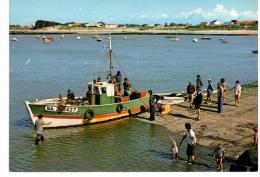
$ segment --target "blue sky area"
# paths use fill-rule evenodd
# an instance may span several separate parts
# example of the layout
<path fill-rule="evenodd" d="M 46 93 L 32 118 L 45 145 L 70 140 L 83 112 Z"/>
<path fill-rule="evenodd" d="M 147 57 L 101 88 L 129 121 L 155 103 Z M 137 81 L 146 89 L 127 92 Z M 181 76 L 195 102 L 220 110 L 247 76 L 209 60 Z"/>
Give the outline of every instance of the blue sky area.
<path fill-rule="evenodd" d="M 233 20 L 231 19 L 248 20 L 256 20 L 258 16 L 258 0 L 10 0 L 10 24 L 30 25 L 34 24 L 35 21 L 40 19 L 54 21 L 63 23 L 72 21 L 79 22 L 89 22 L 103 21 L 107 23 L 119 23 L 124 24 L 128 23 L 143 24 L 152 24 L 159 23 L 161 24 L 174 22 L 175 23 L 189 23 L 196 24 L 202 21 L 211 21 L 216 19 L 223 22 Z"/>

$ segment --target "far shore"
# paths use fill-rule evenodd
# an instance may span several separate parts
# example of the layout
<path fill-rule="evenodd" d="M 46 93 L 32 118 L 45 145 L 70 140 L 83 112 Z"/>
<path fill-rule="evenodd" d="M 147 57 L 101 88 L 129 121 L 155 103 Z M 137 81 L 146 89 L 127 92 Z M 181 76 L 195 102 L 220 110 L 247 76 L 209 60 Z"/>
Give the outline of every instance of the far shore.
<path fill-rule="evenodd" d="M 120 34 L 125 34 L 129 35 L 134 34 L 138 34 L 143 35 L 141 34 L 150 35 L 177 35 L 175 34 L 182 35 L 258 35 L 258 31 L 256 30 L 196 30 L 194 31 L 188 30 L 143 30 L 132 28 L 128 28 L 130 29 L 111 29 L 81 30 L 83 29 L 77 30 L 58 30 L 54 29 L 28 30 L 10 30 L 9 33 L 12 34 L 36 34 L 34 35 L 41 34 L 83 34 L 96 35 L 115 34 L 113 35 Z"/>

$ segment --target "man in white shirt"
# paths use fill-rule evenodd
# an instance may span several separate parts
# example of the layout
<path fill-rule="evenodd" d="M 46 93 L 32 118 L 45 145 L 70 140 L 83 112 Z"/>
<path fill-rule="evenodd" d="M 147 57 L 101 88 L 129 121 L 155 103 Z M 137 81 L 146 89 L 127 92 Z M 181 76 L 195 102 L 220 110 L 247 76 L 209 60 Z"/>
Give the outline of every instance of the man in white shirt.
<path fill-rule="evenodd" d="M 235 106 L 238 107 L 240 103 L 241 90 L 241 86 L 238 80 L 236 81 L 235 92 Z"/>
<path fill-rule="evenodd" d="M 186 153 L 188 158 L 188 163 L 190 164 L 194 161 L 195 157 L 195 152 L 196 140 L 197 142 L 196 138 L 195 133 L 191 128 L 191 124 L 189 123 L 185 123 L 185 126 L 186 130 L 184 135 L 180 143 L 180 145 L 181 145 L 183 141 L 187 136 L 188 141 Z"/>

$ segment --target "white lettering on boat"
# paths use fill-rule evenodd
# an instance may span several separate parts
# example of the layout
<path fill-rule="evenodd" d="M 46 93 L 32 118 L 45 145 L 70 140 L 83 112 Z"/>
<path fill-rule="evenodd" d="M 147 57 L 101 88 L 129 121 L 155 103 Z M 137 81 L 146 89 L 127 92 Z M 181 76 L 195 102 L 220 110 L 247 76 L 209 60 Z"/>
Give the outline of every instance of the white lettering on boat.
<path fill-rule="evenodd" d="M 45 106 L 45 111 L 52 112 L 57 112 L 58 110 L 58 106 Z M 78 112 L 78 108 L 76 107 L 64 107 L 66 108 L 61 111 L 63 112 Z"/>

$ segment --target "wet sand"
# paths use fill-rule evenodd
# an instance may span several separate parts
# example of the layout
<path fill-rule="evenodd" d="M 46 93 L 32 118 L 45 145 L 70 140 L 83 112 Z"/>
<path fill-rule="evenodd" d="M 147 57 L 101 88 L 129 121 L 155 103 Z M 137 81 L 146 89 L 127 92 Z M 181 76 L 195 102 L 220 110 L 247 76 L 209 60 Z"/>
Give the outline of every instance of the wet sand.
<path fill-rule="evenodd" d="M 153 124 L 162 125 L 174 133 L 181 135 L 184 133 L 185 129 L 184 124 L 188 122 L 191 123 L 193 129 L 196 133 L 198 144 L 209 147 L 211 147 L 213 151 L 218 142 L 222 143 L 226 153 L 225 156 L 231 158 L 238 158 L 246 149 L 250 148 L 253 142 L 254 130 L 253 132 L 252 126 L 258 123 L 258 89 L 257 82 L 242 86 L 242 90 L 241 101 L 239 107 L 235 107 L 234 96 L 234 90 L 232 89 L 228 90 L 224 107 L 224 113 L 217 113 L 217 96 L 213 94 L 213 102 L 210 106 L 204 103 L 206 96 L 203 96 L 203 103 L 201 106 L 201 120 L 197 122 L 197 111 L 189 109 L 189 103 L 186 102 L 171 106 L 172 111 L 166 115 L 156 114 L 156 121 L 148 121 L 149 113 L 145 113 L 139 116 L 138 120 Z"/>

